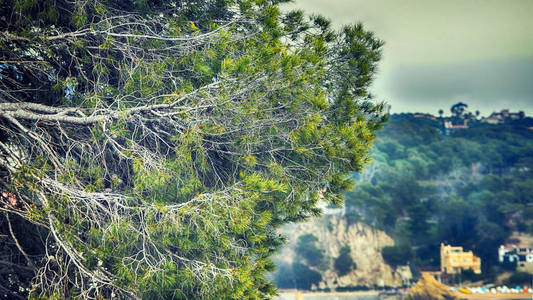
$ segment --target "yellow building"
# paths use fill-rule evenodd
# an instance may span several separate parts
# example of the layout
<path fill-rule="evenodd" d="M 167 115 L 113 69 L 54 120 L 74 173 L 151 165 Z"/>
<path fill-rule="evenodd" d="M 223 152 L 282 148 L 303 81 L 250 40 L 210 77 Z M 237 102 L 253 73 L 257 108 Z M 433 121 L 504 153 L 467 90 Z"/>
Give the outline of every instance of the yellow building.
<path fill-rule="evenodd" d="M 449 274 L 455 274 L 459 273 L 462 269 L 472 269 L 474 273 L 479 274 L 481 273 L 481 261 L 479 257 L 473 255 L 473 251 L 468 251 L 464 252 L 462 247 L 456 247 L 445 245 L 441 243 L 441 272 Z"/>

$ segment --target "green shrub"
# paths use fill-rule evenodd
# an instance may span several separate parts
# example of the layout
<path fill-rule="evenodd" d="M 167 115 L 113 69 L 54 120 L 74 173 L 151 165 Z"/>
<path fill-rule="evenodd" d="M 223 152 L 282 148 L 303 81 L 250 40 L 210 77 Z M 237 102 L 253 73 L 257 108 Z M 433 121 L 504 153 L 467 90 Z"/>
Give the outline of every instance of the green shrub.
<path fill-rule="evenodd" d="M 292 266 L 292 271 L 295 276 L 294 280 L 296 288 L 299 289 L 310 290 L 312 285 L 313 284 L 317 284 L 323 279 L 319 272 L 311 269 L 307 266 L 299 262 L 295 262 Z"/>
<path fill-rule="evenodd" d="M 316 267 L 320 266 L 324 261 L 324 257 L 323 250 L 317 247 L 316 244 L 318 238 L 312 234 L 306 234 L 299 237 L 296 248 L 296 254 L 305 260 L 308 265 Z"/>
<path fill-rule="evenodd" d="M 387 246 L 382 249 L 382 256 L 386 263 L 395 268 L 400 265 L 405 265 L 411 260 L 413 256 L 411 247 L 408 244 L 404 243 L 396 246 Z"/>
<path fill-rule="evenodd" d="M 516 271 L 511 274 L 511 275 L 505 282 L 505 284 L 510 285 L 518 285 L 527 284 L 530 282 L 533 275 L 526 272 L 520 271 Z"/>
<path fill-rule="evenodd" d="M 351 271 L 356 269 L 357 267 L 356 263 L 353 260 L 350 254 L 350 249 L 348 246 L 344 246 L 340 249 L 340 253 L 339 256 L 335 259 L 334 263 L 334 267 L 336 271 L 339 276 L 343 276 L 347 274 Z"/>

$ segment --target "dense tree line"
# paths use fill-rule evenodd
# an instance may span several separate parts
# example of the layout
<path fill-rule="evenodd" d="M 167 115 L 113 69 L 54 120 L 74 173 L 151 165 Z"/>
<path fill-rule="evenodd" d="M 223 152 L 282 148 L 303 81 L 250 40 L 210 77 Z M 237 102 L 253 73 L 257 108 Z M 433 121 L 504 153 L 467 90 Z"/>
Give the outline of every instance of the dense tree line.
<path fill-rule="evenodd" d="M 292 264 L 278 263 L 279 268 L 274 275 L 274 279 L 278 287 L 283 288 L 290 288 L 310 290 L 314 284 L 316 286 L 323 279 L 320 272 L 328 268 L 328 257 L 324 255 L 324 250 L 320 248 L 317 237 L 311 233 L 310 233 L 299 236 L 294 251 L 294 255 Z"/>
<path fill-rule="evenodd" d="M 490 125 L 478 123 L 471 128 L 455 130 L 448 136 L 441 131 L 442 125 L 438 119 L 417 118 L 412 114 L 392 115 L 391 120 L 379 134 L 373 153 L 374 162 L 362 175 L 354 175 L 360 181 L 353 192 L 348 193 L 346 203 L 348 219 L 362 220 L 393 235 L 398 241 L 398 246 L 384 248 L 383 257 L 393 265 L 409 263 L 420 266 L 439 266 L 439 247 L 441 242 L 463 246 L 482 258 L 482 267 L 484 274 L 495 274 L 500 267 L 497 263 L 497 248 L 515 231 L 533 233 L 533 197 L 533 130 L 521 125 Z"/>

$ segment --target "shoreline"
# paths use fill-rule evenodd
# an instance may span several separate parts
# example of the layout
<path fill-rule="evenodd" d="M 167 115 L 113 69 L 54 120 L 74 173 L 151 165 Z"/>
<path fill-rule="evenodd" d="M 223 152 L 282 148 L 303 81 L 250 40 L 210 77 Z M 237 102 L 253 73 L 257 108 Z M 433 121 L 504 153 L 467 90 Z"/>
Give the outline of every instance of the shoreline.
<path fill-rule="evenodd" d="M 470 300 L 485 299 L 533 299 L 533 294 L 531 293 L 513 294 L 515 293 L 501 293 L 491 294 L 487 293 L 485 294 L 459 294 L 459 299 L 466 299 Z"/>
<path fill-rule="evenodd" d="M 303 296 L 368 296 L 377 295 L 383 291 L 378 290 L 356 291 L 349 291 L 327 292 L 314 291 L 292 290 L 279 290 L 279 294 L 278 297 L 283 296 L 289 296 L 293 295 L 295 298 L 297 293 L 299 293 Z M 480 294 L 465 294 L 458 292 L 456 294 L 459 299 L 471 300 L 494 299 L 533 299 L 533 293 L 524 293 L 520 294 L 516 293 L 498 293 L 494 294 L 490 293 Z"/>
<path fill-rule="evenodd" d="M 376 295 L 383 291 L 376 290 L 354 291 L 341 291 L 331 292 L 317 291 L 313 291 L 297 290 L 291 289 L 293 290 L 279 290 L 279 295 L 284 294 L 293 294 L 300 293 L 304 295 L 372 295 Z"/>

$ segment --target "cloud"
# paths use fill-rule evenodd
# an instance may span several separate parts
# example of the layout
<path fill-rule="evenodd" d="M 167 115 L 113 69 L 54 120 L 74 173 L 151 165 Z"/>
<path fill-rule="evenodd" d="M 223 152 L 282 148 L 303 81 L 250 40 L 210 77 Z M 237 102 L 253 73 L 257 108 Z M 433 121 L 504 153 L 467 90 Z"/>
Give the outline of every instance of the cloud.
<path fill-rule="evenodd" d="M 296 0 L 287 9 L 301 8 L 309 13 L 319 13 L 331 19 L 337 28 L 344 24 L 360 21 L 379 38 L 385 41 L 383 55 L 372 91 L 379 99 L 391 103 L 393 112 L 410 111 L 435 112 L 440 108 L 446 109 L 458 101 L 468 102 L 472 110 L 479 109 L 484 115 L 503 108 L 522 110 L 533 116 L 533 38 L 531 34 L 533 1 L 529 0 L 502 1 L 498 0 L 405 0 L 399 1 L 379 0 Z"/>
<path fill-rule="evenodd" d="M 471 109 L 478 109 L 485 111 L 498 110 L 504 108 L 520 109 L 532 113 L 533 109 L 533 60 L 508 60 L 473 62 L 458 64 L 439 64 L 433 65 L 396 67 L 385 77 L 380 91 L 376 91 L 378 94 L 382 92 L 388 96 L 393 108 L 396 102 L 399 109 L 403 110 L 409 106 L 413 108 L 426 106 L 430 103 L 432 108 L 437 104 L 452 103 L 459 100 L 469 101 Z"/>

